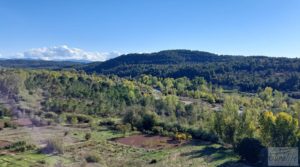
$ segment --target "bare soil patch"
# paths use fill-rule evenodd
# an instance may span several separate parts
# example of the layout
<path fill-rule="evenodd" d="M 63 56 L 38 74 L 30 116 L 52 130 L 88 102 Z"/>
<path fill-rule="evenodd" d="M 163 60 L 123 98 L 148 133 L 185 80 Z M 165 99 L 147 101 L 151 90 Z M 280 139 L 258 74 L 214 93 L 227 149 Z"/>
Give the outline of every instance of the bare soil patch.
<path fill-rule="evenodd" d="M 31 126 L 32 125 L 32 121 L 28 118 L 20 118 L 16 120 L 13 120 L 13 124 L 14 123 L 19 126 Z"/>
<path fill-rule="evenodd" d="M 140 135 L 134 135 L 127 137 L 114 139 L 116 140 L 114 141 L 127 145 L 149 149 L 159 149 L 176 147 L 183 144 L 169 137 L 158 136 Z"/>

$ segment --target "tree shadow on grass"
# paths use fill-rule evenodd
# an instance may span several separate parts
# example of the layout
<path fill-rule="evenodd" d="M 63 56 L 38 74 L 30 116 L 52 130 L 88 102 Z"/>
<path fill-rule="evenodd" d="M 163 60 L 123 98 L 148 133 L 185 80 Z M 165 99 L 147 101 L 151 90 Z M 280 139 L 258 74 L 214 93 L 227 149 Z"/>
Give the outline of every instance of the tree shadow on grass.
<path fill-rule="evenodd" d="M 185 141 L 185 145 L 196 146 L 201 146 L 199 145 L 204 146 L 208 146 L 212 144 L 212 142 L 206 141 L 195 139 L 191 140 L 190 140 L 186 142 Z"/>
<path fill-rule="evenodd" d="M 216 147 L 208 146 L 203 149 L 199 150 L 195 150 L 190 152 L 181 154 L 181 156 L 187 156 L 191 159 L 196 158 L 204 158 L 205 161 L 210 162 L 224 159 L 229 156 L 233 155 L 232 150 L 227 149 L 223 147 L 216 148 L 218 147 Z"/>
<path fill-rule="evenodd" d="M 247 165 L 243 162 L 239 161 L 235 161 L 231 160 L 232 161 L 228 161 L 221 164 L 216 167 L 253 167 L 248 165 Z"/>

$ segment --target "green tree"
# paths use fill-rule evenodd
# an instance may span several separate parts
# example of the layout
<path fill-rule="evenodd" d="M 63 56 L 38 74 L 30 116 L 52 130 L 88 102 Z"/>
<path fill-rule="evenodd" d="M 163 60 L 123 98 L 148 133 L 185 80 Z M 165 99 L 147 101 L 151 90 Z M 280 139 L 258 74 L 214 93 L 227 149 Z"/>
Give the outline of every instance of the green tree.
<path fill-rule="evenodd" d="M 276 118 L 272 112 L 268 111 L 263 113 L 262 113 L 259 120 L 260 132 L 261 140 L 263 141 L 264 145 L 269 146 L 272 144 L 272 132 L 274 128 L 275 124 L 275 122 Z"/>
<path fill-rule="evenodd" d="M 239 107 L 234 98 L 230 97 L 226 97 L 224 104 L 223 110 L 219 111 L 221 112 L 216 113 L 215 126 L 215 130 L 219 137 L 226 143 L 232 144 L 234 148 L 237 141 L 237 137 L 239 125 L 239 116 L 238 111 Z"/>
<path fill-rule="evenodd" d="M 265 106 L 270 107 L 272 106 L 273 100 L 273 89 L 270 87 L 266 87 L 263 91 L 259 93 L 259 96 L 263 101 L 265 105 Z"/>
<path fill-rule="evenodd" d="M 274 146 L 281 147 L 295 146 L 297 141 L 298 133 L 298 120 L 293 118 L 292 116 L 287 113 L 283 112 L 281 112 L 277 114 L 275 122 L 275 126 L 272 132 L 272 139 L 273 139 L 272 143 Z"/>
<path fill-rule="evenodd" d="M 155 112 L 147 111 L 144 114 L 143 112 L 142 121 L 143 129 L 147 130 L 151 130 L 157 123 L 158 121 L 158 117 L 156 113 Z"/>
<path fill-rule="evenodd" d="M 78 123 L 78 120 L 76 116 L 72 116 L 71 119 L 71 124 L 75 125 L 76 124 Z"/>
<path fill-rule="evenodd" d="M 284 112 L 280 112 L 276 115 L 273 115 L 273 113 L 268 111 L 263 113 L 261 118 L 260 121 L 260 125 L 261 137 L 264 144 L 268 146 L 281 147 L 295 146 L 296 144 L 299 132 L 298 124 L 298 120 L 294 118 L 289 114 Z"/>

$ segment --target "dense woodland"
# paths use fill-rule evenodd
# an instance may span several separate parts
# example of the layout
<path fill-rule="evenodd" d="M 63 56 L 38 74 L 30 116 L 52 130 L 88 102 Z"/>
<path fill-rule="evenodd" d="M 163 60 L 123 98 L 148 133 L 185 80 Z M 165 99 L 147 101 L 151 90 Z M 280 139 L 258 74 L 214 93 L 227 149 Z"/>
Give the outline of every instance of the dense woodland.
<path fill-rule="evenodd" d="M 86 72 L 91 73 L 96 72 L 102 74 L 114 74 L 123 77 L 136 77 L 145 74 L 166 78 L 167 77 L 175 78 L 186 77 L 192 79 L 198 76 L 204 77 L 206 81 L 226 88 L 237 89 L 247 92 L 255 92 L 262 88 L 268 87 L 287 92 L 294 92 L 290 94 L 296 97 L 300 87 L 299 83 L 300 69 L 300 60 L 296 58 L 276 58 L 260 56 L 251 56 L 247 57 L 243 56 L 218 55 L 210 53 L 204 52 L 184 50 L 172 50 L 155 53 L 147 54 L 131 54 L 125 55 L 100 63 L 95 63 L 89 64 L 83 68 Z"/>
<path fill-rule="evenodd" d="M 93 127 L 99 124 L 93 120 L 97 118 L 118 118 L 122 120 L 119 124 L 112 119 L 100 124 L 109 124 L 114 129 L 125 132 L 137 130 L 147 134 L 156 134 L 177 137 L 183 135 L 185 140 L 190 138 L 231 145 L 242 157 L 247 159 L 248 154 L 242 151 L 251 143 L 260 148 L 271 146 L 297 146 L 299 142 L 299 128 L 300 102 L 290 99 L 287 95 L 269 87 L 265 88 L 254 94 L 248 95 L 225 91 L 221 87 L 208 83 L 203 77 L 197 77 L 190 79 L 186 77 L 176 78 L 167 78 L 145 75 L 132 79 L 127 79 L 114 76 L 89 75 L 84 72 L 70 71 L 24 70 L 1 70 L 0 81 L 1 98 L 7 97 L 13 100 L 10 106 L 1 105 L 0 117 L 18 117 L 18 114 L 13 112 L 13 106 L 24 112 L 39 126 L 43 121 L 47 124 L 67 123 L 71 124 L 86 123 Z M 31 107 L 33 102 L 39 103 L 41 110 Z M 257 161 L 257 154 L 254 149 L 255 156 L 250 161 Z M 182 98 L 189 99 L 192 103 L 185 103 Z"/>
<path fill-rule="evenodd" d="M 82 64 L 78 70 L 71 68 L 74 64 L 62 63 L 54 70 L 49 69 L 57 63 L 39 61 L 28 66 L 25 61 L 15 63 L 18 68 L 13 67 L 0 69 L 0 129 L 7 128 L 17 128 L 12 120 L 25 117 L 30 118 L 35 126 L 60 125 L 83 125 L 95 130 L 100 126 L 107 126 L 110 130 L 125 133 L 138 131 L 143 134 L 166 136 L 179 140 L 198 140 L 221 144 L 235 151 L 241 159 L 251 164 L 261 163 L 259 154 L 267 147 L 294 147 L 299 145 L 300 141 L 299 125 L 300 113 L 300 102 L 288 95 L 291 91 L 295 94 L 299 88 L 299 77 L 300 63 L 297 59 L 259 57 L 221 56 L 203 52 L 178 50 L 147 54 L 129 54 L 102 63 Z M 232 88 L 237 88 L 245 92 L 236 91 Z M 86 138 L 91 138 L 91 133 Z M 28 68 L 20 68 L 24 66 Z"/>
<path fill-rule="evenodd" d="M 143 74 L 166 78 L 175 78 L 186 77 L 190 79 L 197 77 L 203 77 L 209 83 L 221 86 L 227 89 L 237 89 L 244 92 L 256 92 L 268 86 L 287 93 L 291 96 L 296 98 L 300 97 L 299 93 L 300 85 L 299 79 L 300 73 L 300 60 L 296 58 L 278 58 L 259 56 L 241 56 L 219 55 L 206 52 L 183 50 L 169 50 L 148 54 L 128 54 L 103 62 L 94 62 L 90 63 L 76 62 L 29 60 L 0 60 L 0 67 L 9 68 L 53 69 L 59 69 L 74 68 L 78 70 L 83 70 L 90 74 L 94 73 L 108 75 L 116 75 L 120 77 L 139 77 Z"/>

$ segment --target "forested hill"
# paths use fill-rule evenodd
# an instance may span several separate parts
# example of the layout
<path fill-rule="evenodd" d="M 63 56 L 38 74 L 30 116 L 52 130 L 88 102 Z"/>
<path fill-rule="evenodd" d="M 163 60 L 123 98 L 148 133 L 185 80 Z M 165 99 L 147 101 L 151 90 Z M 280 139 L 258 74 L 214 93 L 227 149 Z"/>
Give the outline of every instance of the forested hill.
<path fill-rule="evenodd" d="M 184 50 L 166 50 L 168 51 L 163 51 L 155 53 L 144 53 L 140 54 L 136 53 L 124 55 L 118 57 L 107 61 L 98 66 L 91 70 L 102 70 L 113 68 L 113 67 L 127 64 L 156 64 L 160 65 L 175 64 L 194 63 L 193 64 L 197 63 L 212 62 L 224 62 L 231 61 L 238 58 L 243 58 L 240 56 L 234 56 L 236 57 L 228 56 L 219 56 L 219 55 L 207 52 L 196 51 Z"/>
<path fill-rule="evenodd" d="M 70 68 L 74 68 L 79 65 L 84 64 L 80 62 L 64 61 L 53 61 L 35 60 L 17 59 L 0 59 L 0 68 L 24 68 L 43 69 L 53 69 Z"/>
<path fill-rule="evenodd" d="M 241 56 L 219 55 L 206 52 L 183 50 L 169 50 L 148 54 L 129 54 L 118 57 L 99 64 L 97 63 L 89 64 L 83 68 L 85 71 L 90 73 L 95 72 L 103 74 L 114 74 L 120 76 L 128 76 L 135 77 L 144 74 L 148 74 L 160 77 L 171 77 L 175 78 L 184 77 L 193 78 L 197 76 L 203 76 L 207 81 L 229 88 L 237 88 L 242 91 L 253 92 L 265 87 L 269 86 L 282 91 L 290 91 L 295 92 L 300 90 L 300 59 L 294 58 L 276 58 L 260 56 Z"/>

